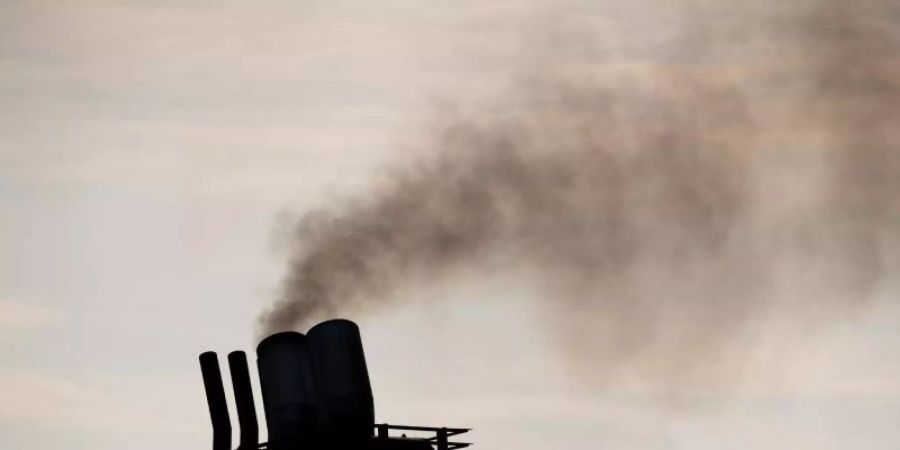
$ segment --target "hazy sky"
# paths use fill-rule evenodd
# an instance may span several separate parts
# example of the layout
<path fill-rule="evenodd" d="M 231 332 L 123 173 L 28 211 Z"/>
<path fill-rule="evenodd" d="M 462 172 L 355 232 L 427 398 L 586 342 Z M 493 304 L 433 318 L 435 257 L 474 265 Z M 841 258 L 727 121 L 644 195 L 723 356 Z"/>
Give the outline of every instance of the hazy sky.
<path fill-rule="evenodd" d="M 528 48 L 562 22 L 596 32 L 612 65 L 667 64 L 690 56 L 671 49 L 670 42 L 713 37 L 737 38 L 748 52 L 719 57 L 725 70 L 764 60 L 777 61 L 779 43 L 753 39 L 753 26 L 783 11 L 699 0 L 526 2 L 497 0 L 423 1 L 205 1 L 5 0 L 0 7 L 0 431 L 0 447 L 12 449 L 198 449 L 212 445 L 196 355 L 205 350 L 252 349 L 257 316 L 277 294 L 287 255 L 282 234 L 293 218 L 359 192 L 417 153 L 414 142 L 438 110 L 487 101 L 507 88 L 527 59 Z M 476 428 L 471 437 L 481 448 L 736 449 L 893 449 L 900 443 L 900 306 L 884 301 L 817 332 L 812 346 L 801 323 L 789 337 L 799 343 L 778 377 L 746 381 L 734 392 L 696 392 L 677 396 L 623 385 L 597 386 L 572 375 L 544 334 L 537 294 L 521 274 L 472 272 L 399 293 L 413 301 L 356 319 L 361 325 L 374 386 L 378 421 Z M 683 33 L 686 16 L 711 21 L 703 33 Z"/>

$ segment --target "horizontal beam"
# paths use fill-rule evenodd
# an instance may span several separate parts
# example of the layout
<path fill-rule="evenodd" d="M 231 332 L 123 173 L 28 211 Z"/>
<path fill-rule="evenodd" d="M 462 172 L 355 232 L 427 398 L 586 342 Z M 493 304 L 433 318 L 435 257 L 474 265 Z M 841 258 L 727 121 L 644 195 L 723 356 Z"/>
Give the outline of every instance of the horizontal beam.
<path fill-rule="evenodd" d="M 438 427 L 412 426 L 405 425 L 401 425 L 381 424 L 389 429 L 397 430 L 414 431 L 424 431 L 437 432 L 441 430 L 446 430 L 450 434 L 460 434 L 473 430 L 470 428 L 460 428 Z"/>
<path fill-rule="evenodd" d="M 446 433 L 446 437 L 462 434 L 472 430 L 471 428 L 458 428 L 436 427 L 402 425 L 380 424 L 376 424 L 375 427 L 389 430 L 402 431 L 414 431 L 438 433 L 442 431 Z M 474 444 L 463 442 L 447 442 L 447 450 L 452 450 L 465 448 Z M 426 438 L 407 438 L 423 441 L 433 445 L 437 445 L 438 436 Z M 268 443 L 261 443 L 258 447 L 259 450 L 268 450 Z"/>

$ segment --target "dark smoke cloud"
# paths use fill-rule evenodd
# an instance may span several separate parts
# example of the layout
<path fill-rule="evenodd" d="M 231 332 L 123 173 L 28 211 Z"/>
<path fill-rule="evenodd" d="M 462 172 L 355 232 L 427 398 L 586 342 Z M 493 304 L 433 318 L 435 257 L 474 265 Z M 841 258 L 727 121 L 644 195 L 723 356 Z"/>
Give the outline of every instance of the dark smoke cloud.
<path fill-rule="evenodd" d="M 618 64 L 594 51 L 600 45 L 590 37 L 553 36 L 526 64 L 514 91 L 497 107 L 442 117 L 431 135 L 432 156 L 397 171 L 391 181 L 355 202 L 304 217 L 296 231 L 297 244 L 280 299 L 262 318 L 263 333 L 305 326 L 315 319 L 385 307 L 398 284 L 426 281 L 466 265 L 516 262 L 545 285 L 550 329 L 579 360 L 603 361 L 606 368 L 636 368 L 670 377 L 701 362 L 722 359 L 728 347 L 750 339 L 773 314 L 802 318 L 804 323 L 833 318 L 867 303 L 879 289 L 895 285 L 890 269 L 897 267 L 900 213 L 900 9 L 886 0 L 813 2 L 788 9 L 756 10 L 746 18 L 748 29 L 717 22 L 730 13 L 719 6 L 703 6 L 665 54 L 648 63 Z"/>

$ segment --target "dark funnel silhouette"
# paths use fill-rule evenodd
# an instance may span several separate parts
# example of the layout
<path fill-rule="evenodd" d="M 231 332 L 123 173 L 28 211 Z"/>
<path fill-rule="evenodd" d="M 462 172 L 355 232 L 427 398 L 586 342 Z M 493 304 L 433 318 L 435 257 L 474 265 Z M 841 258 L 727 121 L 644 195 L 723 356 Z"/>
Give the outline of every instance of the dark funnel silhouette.
<path fill-rule="evenodd" d="M 337 319 L 323 322 L 311 328 L 306 335 L 295 332 L 276 333 L 262 340 L 257 348 L 260 383 L 269 438 L 268 443 L 260 443 L 248 365 L 245 353 L 240 351 L 231 352 L 228 358 L 233 384 L 238 420 L 241 428 L 239 450 L 261 449 L 274 450 L 449 450 L 467 447 L 470 443 L 450 442 L 450 437 L 470 431 L 464 428 L 455 428 L 376 424 L 372 391 L 358 325 L 348 320 Z M 231 444 L 231 429 L 221 375 L 215 353 L 207 352 L 199 356 L 213 425 L 213 450 L 228 450 Z M 402 437 L 391 436 L 392 432 L 402 433 Z"/>

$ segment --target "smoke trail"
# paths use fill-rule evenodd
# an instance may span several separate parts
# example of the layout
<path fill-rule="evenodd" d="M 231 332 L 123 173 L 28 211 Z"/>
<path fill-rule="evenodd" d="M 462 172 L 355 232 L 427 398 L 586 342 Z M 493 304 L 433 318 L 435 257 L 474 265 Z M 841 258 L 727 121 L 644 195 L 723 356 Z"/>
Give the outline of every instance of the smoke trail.
<path fill-rule="evenodd" d="M 680 51 L 693 57 L 660 57 L 662 62 L 623 67 L 575 50 L 592 45 L 565 45 L 556 40 L 535 66 L 554 68 L 526 71 L 507 101 L 493 111 L 445 118 L 432 134 L 433 157 L 399 171 L 395 179 L 356 202 L 304 219 L 297 229 L 298 248 L 290 264 L 282 298 L 262 319 L 263 332 L 294 328 L 322 316 L 383 307 L 399 280 L 425 280 L 459 266 L 497 258 L 528 266 L 544 280 L 555 331 L 577 357 L 602 360 L 609 366 L 650 365 L 666 375 L 723 352 L 721 347 L 753 333 L 750 326 L 773 311 L 827 317 L 861 305 L 889 280 L 890 268 L 897 263 L 900 220 L 900 138 L 894 124 L 900 123 L 900 11 L 888 1 L 872 0 L 865 2 L 815 2 L 765 16 L 748 34 L 761 34 L 765 58 L 777 49 L 779 61 L 750 56 L 733 62 L 745 34 L 729 38 L 729 32 L 691 20 Z"/>

